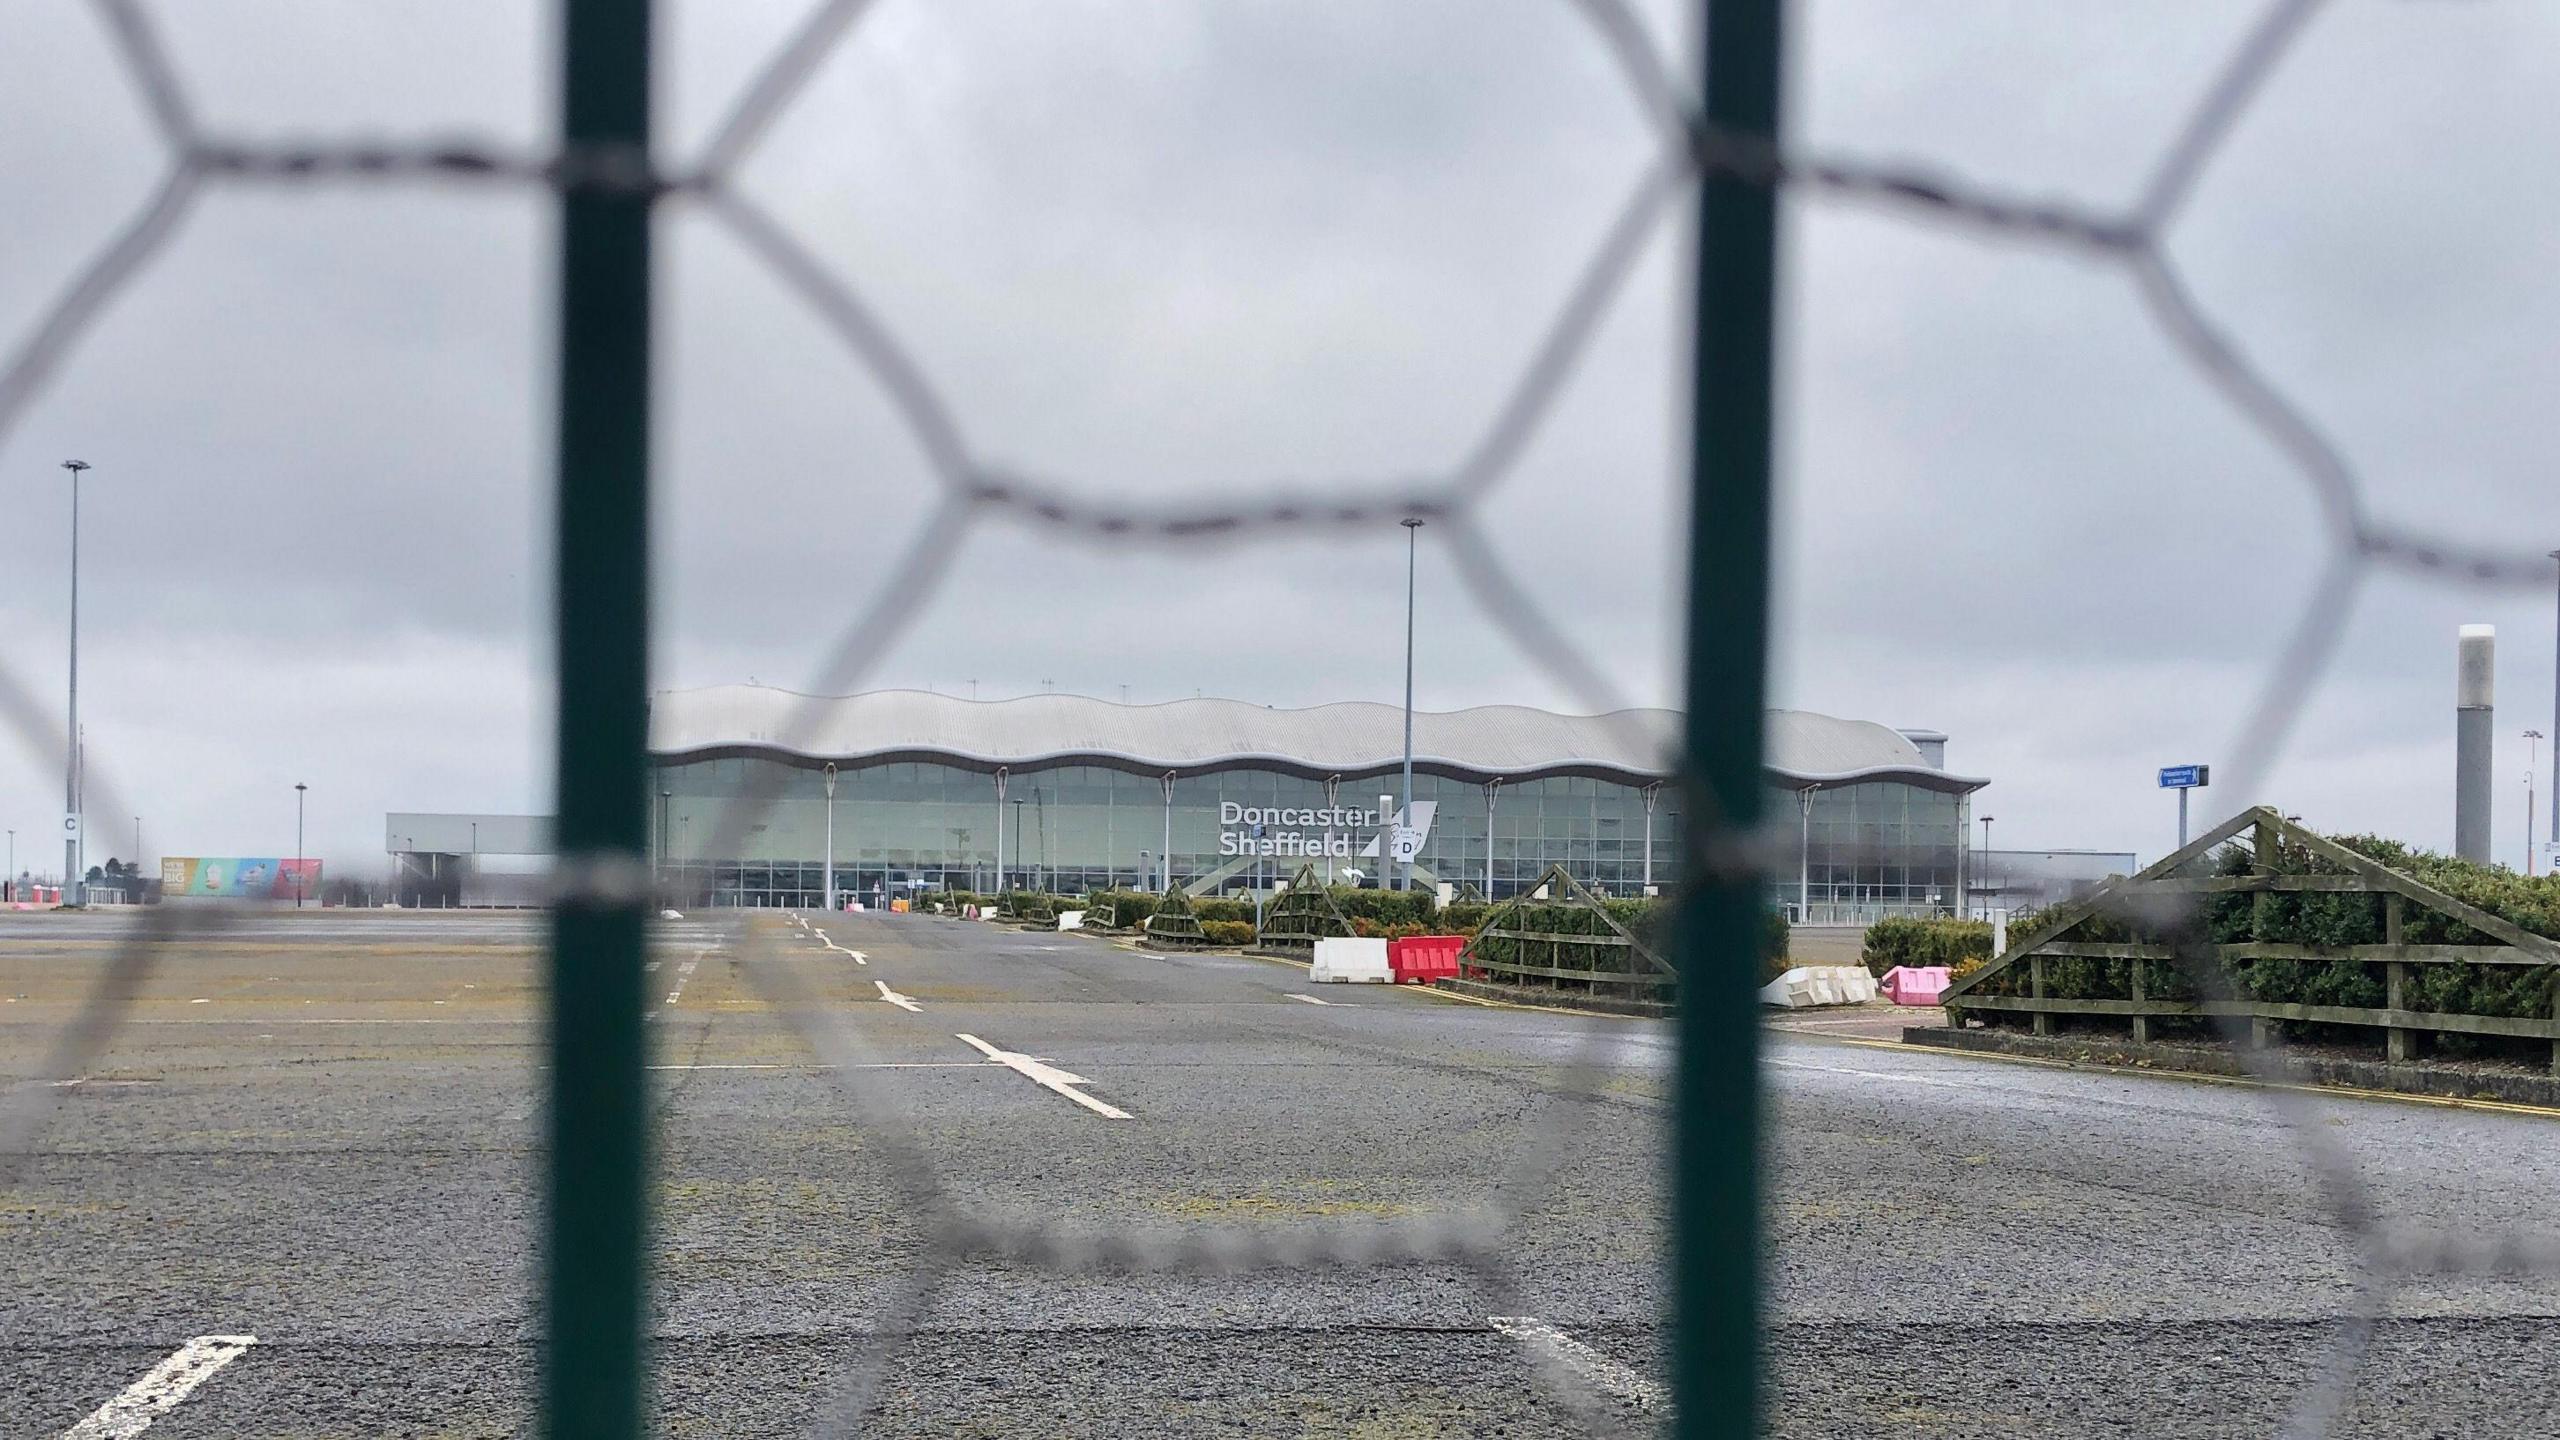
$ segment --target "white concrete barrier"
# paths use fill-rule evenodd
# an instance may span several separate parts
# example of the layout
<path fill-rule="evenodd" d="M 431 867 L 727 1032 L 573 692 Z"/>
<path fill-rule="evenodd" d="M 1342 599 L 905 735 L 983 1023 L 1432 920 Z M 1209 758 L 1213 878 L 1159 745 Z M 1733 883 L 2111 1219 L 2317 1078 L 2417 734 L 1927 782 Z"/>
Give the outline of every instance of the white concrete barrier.
<path fill-rule="evenodd" d="M 1388 943 L 1385 939 L 1323 938 L 1315 942 L 1311 979 L 1318 982 L 1394 983 L 1388 959 Z"/>
<path fill-rule="evenodd" d="M 1861 1004 L 1877 999 L 1879 991 L 1875 978 L 1864 966 L 1802 966 L 1789 969 L 1762 987 L 1758 995 L 1762 1004 L 1790 1008 L 1815 1006 Z"/>
<path fill-rule="evenodd" d="M 1069 910 L 1056 913 L 1056 929 L 1060 931 L 1078 930 L 1082 928 L 1086 912 L 1082 910 Z"/>

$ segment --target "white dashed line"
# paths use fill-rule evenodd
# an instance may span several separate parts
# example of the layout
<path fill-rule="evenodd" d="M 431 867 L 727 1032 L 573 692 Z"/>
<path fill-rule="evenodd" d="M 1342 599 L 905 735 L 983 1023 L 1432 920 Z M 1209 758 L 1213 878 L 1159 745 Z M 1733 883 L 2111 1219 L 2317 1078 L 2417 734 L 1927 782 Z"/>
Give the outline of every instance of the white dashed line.
<path fill-rule="evenodd" d="M 1315 1005 L 1332 1007 L 1337 1006 L 1344 1008 L 1356 1008 L 1340 1002 L 1328 1000 L 1312 995 L 1290 992 L 1287 998 Z"/>
<path fill-rule="evenodd" d="M 1094 1083 L 1086 1079 L 1025 1054 L 1003 1050 L 973 1035 L 957 1033 L 956 1038 L 979 1050 L 992 1061 L 1008 1068 L 1108 1119 L 1130 1119 L 1128 1113 L 1085 1094 L 1073 1087 Z"/>
<path fill-rule="evenodd" d="M 191 1392 L 257 1342 L 253 1335 L 207 1335 L 191 1339 L 126 1389 L 61 1436 L 59 1440 L 128 1440 L 150 1427 L 155 1420 L 185 1399 Z"/>
<path fill-rule="evenodd" d="M 912 1013 L 920 1013 L 920 1007 L 911 999 L 892 990 L 885 981 L 874 981 L 880 992 L 880 999 Z"/>
<path fill-rule="evenodd" d="M 1667 1411 L 1667 1399 L 1662 1386 L 1537 1318 L 1520 1316 L 1489 1316 L 1488 1325 L 1542 1352 L 1585 1382 L 1646 1414 Z"/>
<path fill-rule="evenodd" d="M 684 962 L 677 970 L 673 985 L 668 992 L 663 1003 L 667 1006 L 673 1006 L 679 1001 L 683 988 L 693 975 L 702 958 L 709 953 L 713 946 L 705 946 Z M 644 1021 L 654 1019 L 656 1011 L 652 1010 L 644 1013 Z"/>

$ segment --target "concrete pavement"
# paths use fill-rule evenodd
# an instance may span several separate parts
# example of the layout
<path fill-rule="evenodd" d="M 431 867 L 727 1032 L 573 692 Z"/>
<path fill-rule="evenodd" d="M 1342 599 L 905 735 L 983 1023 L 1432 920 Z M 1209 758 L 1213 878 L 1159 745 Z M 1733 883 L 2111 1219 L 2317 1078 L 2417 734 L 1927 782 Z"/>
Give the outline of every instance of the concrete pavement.
<path fill-rule="evenodd" d="M 1309 985 L 1302 970 L 1240 956 L 1143 954 L 1103 941 L 908 916 L 811 916 L 832 946 L 790 924 L 769 943 L 861 1049 L 860 1074 L 831 1073 L 747 982 L 748 941 L 727 916 L 662 925 L 652 970 L 659 1100 L 655 1411 L 669 1435 L 789 1434 L 819 1408 L 926 1229 L 883 1133 L 910 1134 L 944 1199 L 975 1218 L 1096 1235 L 1222 1227 L 1305 1236 L 1465 1210 L 1494 1193 L 1538 1116 L 1566 1123 L 1575 1145 L 1515 1231 L 1516 1293 L 1495 1301 L 1458 1265 L 1341 1266 L 1207 1276 L 974 1261 L 957 1269 L 895 1358 L 866 1434 L 1580 1434 L 1578 1420 L 1532 1381 L 1515 1316 L 1579 1346 L 1604 1415 L 1641 1424 L 1656 1384 L 1663 1200 L 1657 1177 L 1669 1043 L 1662 1024 L 1470 1005 L 1401 990 Z M 283 922 L 168 958 L 111 1055 L 71 1090 L 0 1206 L 0 1434 L 61 1435 L 199 1335 L 258 1337 L 154 1421 L 157 1435 L 516 1434 L 527 1423 L 539 928 L 525 920 L 353 917 Z M 1787 1435 L 2225 1434 L 2272 1428 L 2350 1297 L 2353 1256 L 2263 1094 L 2164 1078 L 2051 1069 L 1771 1035 L 1772 1431 Z M 2560 1327 L 2549 1281 L 2437 1277 L 2399 1297 L 2341 1433 L 2548 1434 L 2560 1418 L 2523 1363 Z M 2314 1123 L 2363 1166 L 2385 1215 L 2488 1228 L 2558 1213 L 2548 1119 L 2324 1098 Z M 0 917 L 0 1066 L 22 1075 L 106 948 L 104 926 L 68 919 Z M 1551 1094 L 1594 1036 L 1608 1063 L 1574 1099 Z"/>

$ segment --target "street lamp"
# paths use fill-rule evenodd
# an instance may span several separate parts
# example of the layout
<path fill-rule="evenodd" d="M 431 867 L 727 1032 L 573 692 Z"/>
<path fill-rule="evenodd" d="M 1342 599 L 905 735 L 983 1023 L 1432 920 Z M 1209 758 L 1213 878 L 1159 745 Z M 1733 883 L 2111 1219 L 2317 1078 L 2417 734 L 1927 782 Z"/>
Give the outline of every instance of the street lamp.
<path fill-rule="evenodd" d="M 80 478 L 91 466 L 82 460 L 72 459 L 61 462 L 71 479 L 69 657 L 69 723 L 66 731 L 65 894 L 75 906 L 85 901 L 85 887 L 79 876 L 81 818 L 79 814 L 78 774 L 79 764 L 79 728 L 77 693 L 78 651 L 78 530 Z"/>
<path fill-rule="evenodd" d="M 2525 874 L 2530 875 L 2534 873 L 2535 804 L 2534 770 L 2538 757 L 2538 741 L 2544 736 L 2537 730 L 2529 729 L 2523 733 L 2529 744 L 2529 757 L 2525 780 L 2527 792 L 2526 814 L 2527 826 L 2525 865 Z"/>
<path fill-rule="evenodd" d="M 662 788 L 659 794 L 660 806 L 656 829 L 656 866 L 653 872 L 653 881 L 662 892 L 666 889 L 664 873 L 670 862 L 669 848 L 672 838 L 668 817 L 672 796 L 671 789 Z"/>
<path fill-rule="evenodd" d="M 298 781 L 294 787 L 297 795 L 297 829 L 295 887 L 295 908 L 302 908 L 306 869 L 303 853 L 304 847 L 304 820 L 307 785 Z M 476 828 L 475 824 L 475 847 L 476 851 Z"/>
<path fill-rule="evenodd" d="M 824 766 L 823 776 L 826 799 L 825 816 L 823 907 L 832 914 L 836 908 L 832 844 L 833 822 L 833 804 L 838 782 L 838 767 L 832 761 Z"/>
<path fill-rule="evenodd" d="M 2554 841 L 2560 841 L 2560 784 L 2554 785 L 2551 817 L 2547 832 Z M 2555 735 L 2560 735 L 2560 671 L 2555 671 L 2554 707 Z M 2560 549 L 2548 553 L 2550 558 L 2560 562 Z M 2560 632 L 2556 632 L 2556 637 L 2560 637 Z"/>
<path fill-rule="evenodd" d="M 1397 839 L 1401 838 L 1401 827 L 1410 824 L 1413 805 L 1413 717 L 1415 577 L 1418 532 L 1424 521 L 1410 517 L 1398 522 L 1408 533 L 1408 580 L 1403 733 L 1402 784 L 1403 815 L 1399 822 Z M 1410 889 L 1412 860 L 1408 857 L 1399 868 L 1399 889 Z M 1392 856 L 1382 856 L 1382 860 L 1392 860 Z"/>
<path fill-rule="evenodd" d="M 1991 853 L 1991 828 L 1995 818 L 1987 815 L 1978 818 L 1983 830 L 1983 864 L 1979 869 L 1978 883 L 1985 896 L 1984 908 L 1986 916 L 1991 908 L 1991 887 L 1988 866 Z"/>
<path fill-rule="evenodd" d="M 1016 869 L 1020 869 L 1022 865 L 1022 846 L 1020 832 L 1023 808 L 1026 802 L 1023 797 L 1013 797 L 1011 801 L 1013 808 L 1013 823 L 1012 852 Z M 999 893 L 1003 891 L 1006 879 L 1000 868 L 997 880 Z"/>

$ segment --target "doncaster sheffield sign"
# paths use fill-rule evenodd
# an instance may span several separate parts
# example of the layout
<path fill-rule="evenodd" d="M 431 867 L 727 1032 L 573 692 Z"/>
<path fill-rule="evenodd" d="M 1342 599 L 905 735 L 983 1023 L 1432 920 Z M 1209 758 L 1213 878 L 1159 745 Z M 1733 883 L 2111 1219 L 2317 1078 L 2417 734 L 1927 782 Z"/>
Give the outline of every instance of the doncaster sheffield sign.
<path fill-rule="evenodd" d="M 1230 801 L 1219 805 L 1220 856 L 1375 857 L 1378 853 L 1382 808 L 1333 806 L 1312 808 L 1246 806 Z M 1396 817 L 1395 860 L 1408 863 L 1418 854 L 1429 833 L 1438 802 L 1417 800 Z"/>

